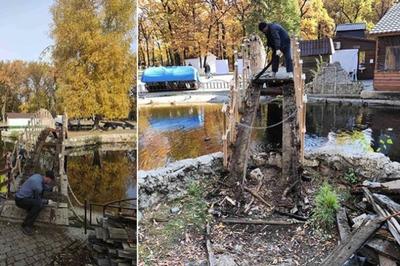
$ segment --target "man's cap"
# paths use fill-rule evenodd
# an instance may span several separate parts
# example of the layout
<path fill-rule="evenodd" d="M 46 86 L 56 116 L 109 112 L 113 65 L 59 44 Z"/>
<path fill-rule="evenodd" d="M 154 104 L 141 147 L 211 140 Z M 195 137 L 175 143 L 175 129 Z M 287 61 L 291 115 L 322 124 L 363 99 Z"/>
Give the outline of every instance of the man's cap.
<path fill-rule="evenodd" d="M 267 23 L 265 22 L 260 22 L 258 26 L 259 30 L 261 31 L 265 30 L 264 29 L 267 25 Z"/>
<path fill-rule="evenodd" d="M 51 178 L 53 181 L 55 178 L 55 176 L 53 171 L 49 170 L 47 172 L 46 170 L 45 176 Z"/>

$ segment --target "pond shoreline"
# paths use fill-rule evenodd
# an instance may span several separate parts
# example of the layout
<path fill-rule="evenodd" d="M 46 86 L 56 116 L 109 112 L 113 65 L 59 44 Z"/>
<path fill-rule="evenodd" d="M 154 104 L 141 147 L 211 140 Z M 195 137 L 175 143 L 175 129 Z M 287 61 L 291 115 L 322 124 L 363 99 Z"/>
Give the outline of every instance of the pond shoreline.
<path fill-rule="evenodd" d="M 229 90 L 219 90 L 207 91 L 201 90 L 203 91 L 175 91 L 151 93 L 142 93 L 138 98 L 138 104 L 139 108 L 143 106 L 149 106 L 168 104 L 173 104 L 218 103 L 228 103 L 229 99 Z M 383 94 L 371 94 L 363 94 L 359 97 L 331 96 L 328 97 L 319 95 L 307 95 L 308 102 L 313 103 L 323 102 L 332 103 L 347 103 L 361 105 L 373 105 L 396 106 L 400 106 L 400 99 L 396 99 L 395 97 L 387 97 Z M 266 102 L 268 98 L 264 96 L 261 96 L 261 103 Z"/>

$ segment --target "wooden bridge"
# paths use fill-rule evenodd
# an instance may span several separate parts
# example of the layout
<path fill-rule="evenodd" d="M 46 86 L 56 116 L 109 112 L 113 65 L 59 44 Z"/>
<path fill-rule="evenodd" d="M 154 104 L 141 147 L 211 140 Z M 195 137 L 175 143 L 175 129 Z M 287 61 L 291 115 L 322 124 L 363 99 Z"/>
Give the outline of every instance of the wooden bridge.
<path fill-rule="evenodd" d="M 243 73 L 239 74 L 237 65 L 235 67 L 233 84 L 230 89 L 230 100 L 228 104 L 223 106 L 222 110 L 225 114 L 223 140 L 224 166 L 229 169 L 231 184 L 244 184 L 246 176 L 252 129 L 265 129 L 282 125 L 282 181 L 289 189 L 295 189 L 299 183 L 304 153 L 305 121 L 305 105 L 304 82 L 305 77 L 302 72 L 302 63 L 300 56 L 299 44 L 295 38 L 291 38 L 294 72 L 293 79 L 285 75 L 272 78 L 262 72 L 267 63 L 265 49 L 259 36 L 253 35 L 246 39 L 242 46 L 242 51 L 235 54 L 235 62 L 239 54 L 243 60 Z M 273 99 L 282 98 L 282 119 L 276 125 L 267 120 L 267 126 L 260 128 L 254 126 L 255 121 L 261 95 L 267 95 Z"/>
<path fill-rule="evenodd" d="M 52 168 L 56 175 L 56 184 L 52 192 L 45 196 L 56 202 L 56 206 L 46 206 L 41 212 L 38 221 L 49 223 L 64 225 L 68 225 L 69 221 L 68 217 L 69 213 L 68 203 L 69 199 L 68 194 L 68 180 L 65 172 L 64 159 L 65 148 L 64 144 L 67 132 L 67 118 L 65 114 L 63 117 L 63 125 L 59 128 L 55 128 L 55 122 L 52 116 L 47 110 L 41 109 L 33 115 L 29 122 L 28 126 L 15 142 L 13 151 L 6 155 L 6 168 L 0 174 L 7 174 L 8 178 L 7 184 L 8 188 L 7 200 L 0 208 L 0 217 L 9 218 L 15 220 L 23 220 L 26 215 L 25 211 L 15 206 L 14 198 L 14 194 L 22 183 L 34 173 L 40 173 L 40 157 L 43 153 L 44 147 L 53 146 L 54 159 L 52 162 Z"/>

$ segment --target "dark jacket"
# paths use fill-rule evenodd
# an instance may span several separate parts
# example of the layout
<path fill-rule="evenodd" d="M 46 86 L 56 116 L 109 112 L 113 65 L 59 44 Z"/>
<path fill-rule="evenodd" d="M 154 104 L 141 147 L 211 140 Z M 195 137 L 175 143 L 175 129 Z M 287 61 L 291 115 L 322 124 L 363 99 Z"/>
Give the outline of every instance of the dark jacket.
<path fill-rule="evenodd" d="M 266 34 L 265 32 L 265 34 L 267 38 L 267 46 L 273 49 L 274 50 L 278 50 L 290 47 L 290 38 L 287 32 L 280 24 L 274 23 L 268 23 L 268 29 Z"/>

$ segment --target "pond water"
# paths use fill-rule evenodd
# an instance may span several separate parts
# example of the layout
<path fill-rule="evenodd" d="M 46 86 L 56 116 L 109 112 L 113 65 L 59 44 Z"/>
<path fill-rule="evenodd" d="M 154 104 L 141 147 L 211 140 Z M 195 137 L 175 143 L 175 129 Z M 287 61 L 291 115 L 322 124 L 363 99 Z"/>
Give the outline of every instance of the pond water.
<path fill-rule="evenodd" d="M 116 200 L 136 197 L 136 164 L 127 151 L 110 151 L 100 152 L 97 150 L 93 150 L 80 155 L 69 155 L 67 158 L 67 171 L 68 177 L 71 187 L 78 199 L 82 202 L 86 199 L 92 203 L 105 203 Z"/>
<path fill-rule="evenodd" d="M 183 159 L 196 157 L 222 150 L 222 139 L 224 118 L 221 110 L 222 104 L 203 104 L 199 105 L 145 106 L 139 108 L 139 169 L 146 170 L 165 166 L 167 163 Z M 307 116 L 306 125 L 307 131 L 305 143 L 306 149 L 314 149 L 326 145 L 331 145 L 347 151 L 363 152 L 367 150 L 382 152 L 395 161 L 400 161 L 400 147 L 399 143 L 400 123 L 399 108 L 373 106 L 367 107 L 344 104 L 307 104 Z M 281 141 L 281 125 L 269 129 L 253 130 L 251 148 L 261 150 L 279 148 Z M 264 105 L 259 108 L 256 121 L 256 126 L 267 126 L 279 122 L 281 118 L 281 109 L 278 104 Z"/>
<path fill-rule="evenodd" d="M 102 204 L 112 201 L 128 198 L 136 198 L 136 162 L 134 158 L 133 152 L 125 151 L 101 151 L 97 148 L 86 148 L 83 152 L 80 150 L 66 157 L 67 171 L 68 176 L 71 187 L 79 201 L 83 202 L 86 198 L 88 202 Z M 51 168 L 54 163 L 55 156 L 53 151 L 46 150 L 42 154 L 40 161 L 43 170 Z M 11 145 L 4 146 L 0 141 L 0 155 L 12 149 Z M 4 156 L 0 157 L 0 170 L 4 168 Z"/>

